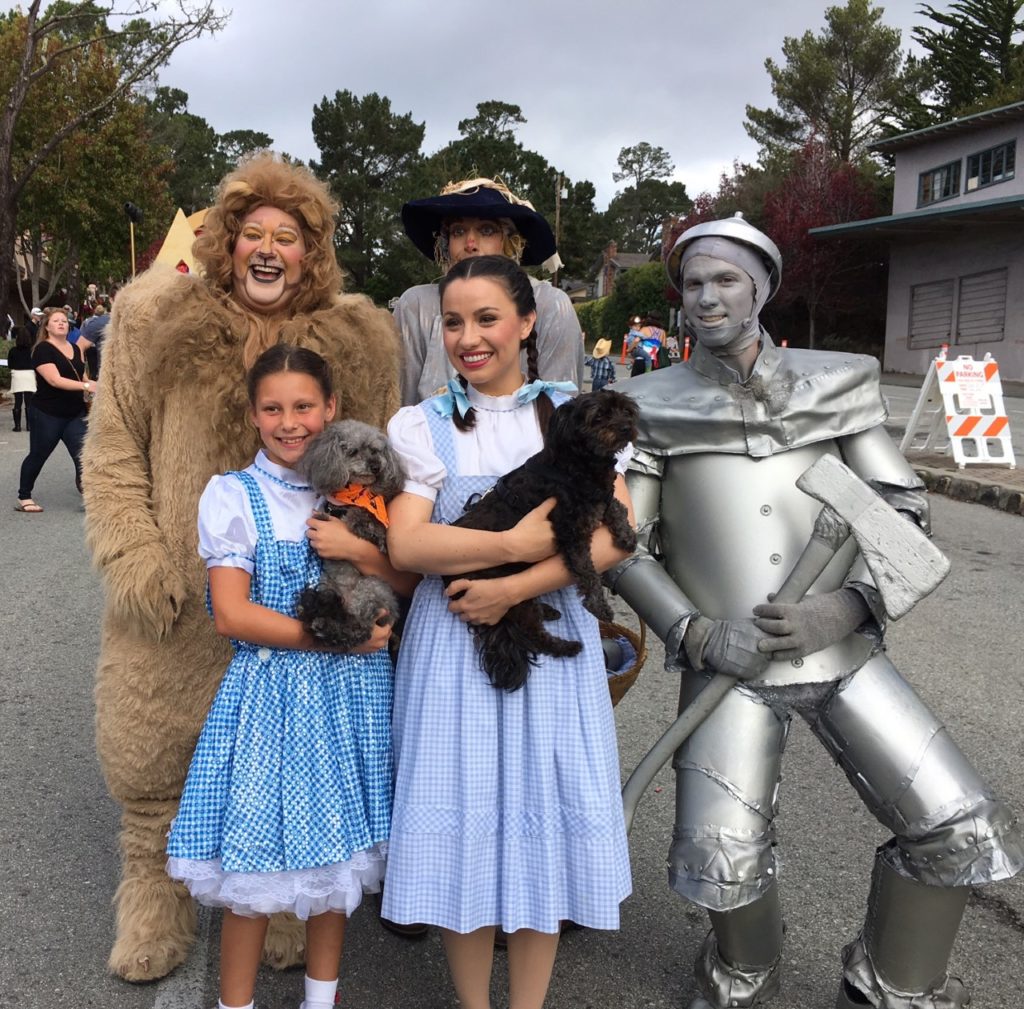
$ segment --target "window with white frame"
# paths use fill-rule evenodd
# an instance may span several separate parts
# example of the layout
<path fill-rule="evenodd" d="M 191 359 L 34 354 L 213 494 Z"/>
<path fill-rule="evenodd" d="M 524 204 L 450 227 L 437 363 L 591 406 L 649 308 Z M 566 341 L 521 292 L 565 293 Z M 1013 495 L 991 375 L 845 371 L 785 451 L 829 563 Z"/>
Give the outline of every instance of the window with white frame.
<path fill-rule="evenodd" d="M 1015 139 L 968 156 L 965 191 L 970 192 L 979 188 L 999 183 L 1014 178 L 1015 172 Z"/>
<path fill-rule="evenodd" d="M 918 206 L 923 206 L 958 196 L 960 192 L 961 162 L 957 160 L 938 167 L 923 173 L 919 177 Z"/>

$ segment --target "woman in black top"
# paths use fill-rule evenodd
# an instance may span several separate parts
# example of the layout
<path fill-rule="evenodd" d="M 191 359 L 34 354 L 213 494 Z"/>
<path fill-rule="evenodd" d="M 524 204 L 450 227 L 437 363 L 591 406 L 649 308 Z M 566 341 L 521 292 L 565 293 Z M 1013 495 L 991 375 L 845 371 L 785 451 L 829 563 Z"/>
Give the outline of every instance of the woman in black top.
<path fill-rule="evenodd" d="M 86 427 L 86 395 L 94 392 L 95 384 L 86 379 L 82 343 L 70 344 L 67 339 L 69 324 L 63 309 L 47 309 L 32 352 L 32 362 L 37 378 L 36 394 L 28 411 L 30 426 L 30 451 L 22 465 L 16 510 L 28 513 L 38 513 L 44 510 L 32 500 L 32 491 L 38 474 L 58 443 L 63 441 L 73 460 L 76 472 L 76 484 L 81 492 L 81 472 L 79 458 Z"/>
<path fill-rule="evenodd" d="M 20 432 L 23 405 L 26 417 L 26 431 L 30 426 L 28 411 L 31 405 L 36 386 L 35 374 L 32 362 L 32 347 L 34 340 L 27 328 L 17 330 L 16 345 L 8 353 L 8 363 L 11 373 L 11 391 L 14 397 L 13 416 L 15 432 Z"/>

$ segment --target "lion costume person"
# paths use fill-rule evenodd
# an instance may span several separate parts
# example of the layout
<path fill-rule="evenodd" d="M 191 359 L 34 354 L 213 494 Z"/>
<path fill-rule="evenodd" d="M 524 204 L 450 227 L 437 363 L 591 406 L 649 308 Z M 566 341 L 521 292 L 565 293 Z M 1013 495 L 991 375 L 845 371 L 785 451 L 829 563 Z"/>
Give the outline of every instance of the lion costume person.
<path fill-rule="evenodd" d="M 217 634 L 205 606 L 207 573 L 196 549 L 199 494 L 213 475 L 248 465 L 260 445 L 248 418 L 245 371 L 263 350 L 279 341 L 313 348 L 331 363 L 341 414 L 382 428 L 398 406 L 399 341 L 389 314 L 363 296 L 345 295 L 333 248 L 334 204 L 325 186 L 307 172 L 264 153 L 225 177 L 193 250 L 203 276 L 153 268 L 119 293 L 104 348 L 103 383 L 92 409 L 83 457 L 87 541 L 105 583 L 106 599 L 96 690 L 97 749 L 109 792 L 122 805 L 122 878 L 116 894 L 117 936 L 108 964 L 112 972 L 133 982 L 159 979 L 185 960 L 196 929 L 195 909 L 187 890 L 165 875 L 165 845 L 200 728 L 230 657 L 231 645 Z M 279 968 L 302 962 L 302 923 L 276 915 L 267 936 L 263 959 Z M 290 238 L 305 254 L 275 252 L 276 244 L 262 239 L 261 215 L 269 208 L 289 214 L 301 234 Z M 232 255 L 240 235 L 260 251 Z"/>

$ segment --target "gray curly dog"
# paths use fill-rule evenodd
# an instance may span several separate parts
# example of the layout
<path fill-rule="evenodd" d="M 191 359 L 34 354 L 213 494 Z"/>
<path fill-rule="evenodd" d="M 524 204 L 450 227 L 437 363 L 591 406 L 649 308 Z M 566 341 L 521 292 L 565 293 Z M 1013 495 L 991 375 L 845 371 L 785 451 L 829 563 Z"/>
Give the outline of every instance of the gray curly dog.
<path fill-rule="evenodd" d="M 346 488 L 361 487 L 366 493 L 357 495 L 362 501 L 380 496 L 386 503 L 402 490 L 405 478 L 399 459 L 380 430 L 356 420 L 343 420 L 329 425 L 310 443 L 297 468 L 324 499 L 323 513 L 341 519 L 352 533 L 385 551 L 386 526 L 373 512 L 360 504 L 343 503 L 348 496 L 340 493 Z M 377 577 L 364 575 L 349 561 L 324 560 L 320 582 L 299 592 L 297 614 L 307 631 L 325 645 L 345 650 L 364 642 L 370 637 L 374 626 L 394 623 L 398 610 L 398 600 L 391 587 Z M 387 611 L 387 617 L 377 617 L 381 610 Z"/>

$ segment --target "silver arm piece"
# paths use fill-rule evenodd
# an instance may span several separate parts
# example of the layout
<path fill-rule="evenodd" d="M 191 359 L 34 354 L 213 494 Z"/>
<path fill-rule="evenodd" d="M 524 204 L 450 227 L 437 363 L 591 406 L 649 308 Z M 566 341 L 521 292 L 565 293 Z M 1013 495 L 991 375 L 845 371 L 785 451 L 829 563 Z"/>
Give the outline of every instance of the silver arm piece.
<path fill-rule="evenodd" d="M 638 526 L 638 546 L 634 554 L 605 574 L 605 584 L 629 605 L 665 645 L 666 666 L 673 669 L 681 649 L 683 636 L 690 619 L 697 613 L 696 607 L 657 561 L 657 523 L 661 494 L 661 460 L 644 452 L 637 452 L 626 478 Z"/>
<path fill-rule="evenodd" d="M 879 426 L 856 434 L 840 437 L 838 443 L 843 461 L 892 507 L 917 524 L 927 535 L 931 536 L 930 509 L 924 483 L 900 452 L 884 428 Z"/>

